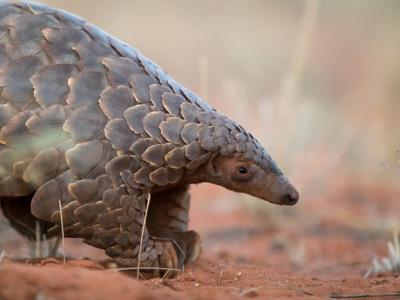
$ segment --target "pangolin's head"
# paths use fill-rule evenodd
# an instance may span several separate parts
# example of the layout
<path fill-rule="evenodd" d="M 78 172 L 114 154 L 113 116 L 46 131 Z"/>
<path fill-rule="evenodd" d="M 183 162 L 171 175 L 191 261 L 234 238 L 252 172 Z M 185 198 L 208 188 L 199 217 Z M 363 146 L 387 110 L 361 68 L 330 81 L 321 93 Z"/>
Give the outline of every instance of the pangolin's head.
<path fill-rule="evenodd" d="M 299 200 L 299 195 L 296 189 L 276 166 L 276 164 L 271 160 L 268 165 L 260 164 L 253 160 L 245 157 L 242 153 L 237 153 L 227 156 L 220 154 L 211 159 L 204 168 L 207 174 L 209 182 L 220 185 L 237 192 L 245 193 L 276 204 L 285 205 L 293 205 Z"/>
<path fill-rule="evenodd" d="M 266 151 L 254 137 L 243 128 L 228 119 L 224 116 L 220 116 L 225 122 L 220 122 L 219 126 L 215 127 L 214 133 L 212 137 L 214 149 L 212 156 L 194 175 L 198 182 L 203 181 L 213 183 L 234 191 L 248 194 L 279 205 L 295 205 L 299 198 L 299 194 L 296 189 L 289 181 Z"/>

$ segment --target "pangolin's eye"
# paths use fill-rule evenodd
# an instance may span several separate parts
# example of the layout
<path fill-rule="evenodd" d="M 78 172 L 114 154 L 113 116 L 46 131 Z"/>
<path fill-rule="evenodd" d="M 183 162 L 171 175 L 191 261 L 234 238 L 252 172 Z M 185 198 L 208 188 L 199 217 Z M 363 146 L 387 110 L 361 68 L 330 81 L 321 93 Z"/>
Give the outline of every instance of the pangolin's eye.
<path fill-rule="evenodd" d="M 248 171 L 246 167 L 241 166 L 241 168 L 240 166 L 238 170 L 240 174 L 246 174 Z"/>
<path fill-rule="evenodd" d="M 249 167 L 242 164 L 237 165 L 232 171 L 231 176 L 232 179 L 238 182 L 245 182 L 249 180 L 253 177 L 253 173 L 251 169 Z"/>

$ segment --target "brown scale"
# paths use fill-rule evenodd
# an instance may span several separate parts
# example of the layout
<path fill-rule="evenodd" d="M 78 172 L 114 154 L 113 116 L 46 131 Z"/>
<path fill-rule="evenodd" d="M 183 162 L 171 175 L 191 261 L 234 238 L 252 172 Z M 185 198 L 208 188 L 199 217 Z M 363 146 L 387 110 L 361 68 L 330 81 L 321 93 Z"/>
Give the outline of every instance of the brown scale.
<path fill-rule="evenodd" d="M 196 233 L 188 230 L 190 198 L 188 188 L 190 184 L 207 181 L 266 199 L 259 191 L 266 186 L 263 181 L 256 186 L 233 184 L 227 181 L 229 170 L 219 171 L 219 167 L 227 168 L 242 161 L 265 177 L 282 185 L 265 190 L 270 194 L 284 187 L 294 190 L 259 143 L 240 126 L 214 110 L 211 106 L 167 75 L 161 68 L 134 49 L 77 16 L 42 5 L 22 2 L 1 2 L 0 7 L 0 199 L 7 216 L 20 233 L 32 238 L 33 225 L 40 219 L 42 234 L 60 234 L 62 213 L 65 236 L 83 238 L 86 243 L 103 249 L 122 266 L 135 267 L 139 261 L 141 266 L 161 269 L 141 270 L 151 277 L 165 274 L 165 268 L 176 269 L 196 259 L 200 250 L 200 238 Z M 151 200 L 147 223 L 144 224 L 146 205 L 150 195 Z M 144 232 L 143 248 L 139 249 L 142 228 Z M 224 178 L 213 178 L 219 174 L 224 174 Z M 175 276 L 177 272 L 168 272 L 168 276 Z"/>

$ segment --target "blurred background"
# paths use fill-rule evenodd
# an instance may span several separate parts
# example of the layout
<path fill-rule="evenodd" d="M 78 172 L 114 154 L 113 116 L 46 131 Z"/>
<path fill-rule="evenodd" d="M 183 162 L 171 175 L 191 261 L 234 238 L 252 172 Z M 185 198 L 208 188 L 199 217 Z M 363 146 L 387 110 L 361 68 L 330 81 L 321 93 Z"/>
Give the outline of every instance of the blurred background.
<path fill-rule="evenodd" d="M 372 256 L 385 253 L 385 245 L 390 233 L 398 224 L 400 213 L 399 185 L 400 157 L 399 111 L 400 101 L 400 2 L 395 0 L 376 1 L 354 0 L 319 1 L 315 0 L 202 0 L 146 0 L 82 1 L 46 0 L 41 2 L 79 15 L 120 39 L 132 45 L 157 63 L 178 81 L 201 96 L 214 107 L 240 123 L 257 137 L 300 191 L 301 199 L 297 206 L 289 208 L 276 207 L 244 195 L 236 194 L 208 184 L 193 188 L 192 227 L 202 233 L 205 253 L 227 254 L 243 259 L 247 257 L 271 264 L 270 254 L 283 257 L 275 263 L 302 265 L 301 272 L 317 272 L 327 266 L 362 262 L 365 269 Z M 69 252 L 75 255 L 72 245 Z"/>

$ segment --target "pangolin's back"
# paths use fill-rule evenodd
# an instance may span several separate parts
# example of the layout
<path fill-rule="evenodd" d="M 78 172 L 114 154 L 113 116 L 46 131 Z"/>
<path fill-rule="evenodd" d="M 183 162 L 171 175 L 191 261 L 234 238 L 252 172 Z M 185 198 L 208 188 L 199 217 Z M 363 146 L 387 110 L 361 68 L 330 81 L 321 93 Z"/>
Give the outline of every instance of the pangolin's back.
<path fill-rule="evenodd" d="M 217 148 L 223 152 L 236 151 L 227 139 L 231 136 L 238 139 L 244 152 L 250 148 L 249 155 L 260 161 L 264 159 L 261 146 L 250 138 L 243 129 L 215 111 L 205 102 L 169 77 L 156 65 L 134 49 L 119 41 L 78 17 L 62 11 L 35 4 L 13 3 L 0 3 L 0 85 L 1 89 L 0 108 L 0 196 L 21 196 L 31 193 L 50 180 L 57 177 L 65 182 L 83 178 L 95 178 L 105 172 L 107 163 L 117 156 L 129 155 L 133 173 L 130 181 L 138 188 L 172 184 L 178 181 L 186 170 L 194 169 L 207 160 L 209 154 Z"/>

